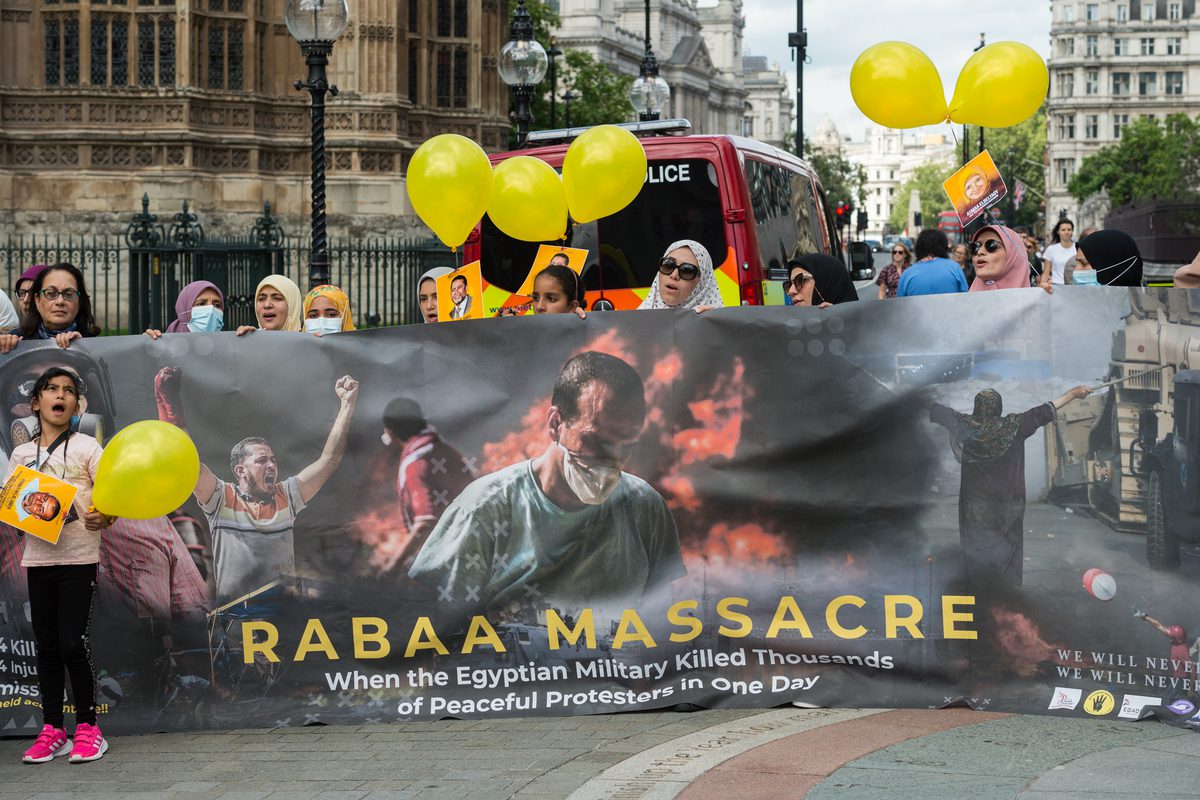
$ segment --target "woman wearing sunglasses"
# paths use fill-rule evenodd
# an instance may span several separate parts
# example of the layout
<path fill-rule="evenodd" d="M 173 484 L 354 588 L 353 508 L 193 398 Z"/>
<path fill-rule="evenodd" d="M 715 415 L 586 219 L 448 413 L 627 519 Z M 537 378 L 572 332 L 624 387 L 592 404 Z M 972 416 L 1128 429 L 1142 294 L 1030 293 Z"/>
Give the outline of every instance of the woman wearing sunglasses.
<path fill-rule="evenodd" d="M 75 339 L 98 336 L 100 332 L 94 321 L 89 298 L 81 271 L 72 264 L 61 263 L 52 266 L 37 275 L 31 286 L 24 319 L 21 326 L 0 337 L 0 353 L 7 353 L 14 349 L 21 340 L 53 340 L 64 349 Z"/>
<path fill-rule="evenodd" d="M 1030 288 L 1028 256 L 1022 238 L 1013 230 L 1004 226 L 994 225 L 982 228 L 974 234 L 970 247 L 975 270 L 975 279 L 969 288 L 970 293 L 1003 289 Z M 1051 284 L 1038 284 L 1049 293 L 1053 292 Z"/>
<path fill-rule="evenodd" d="M 813 306 L 825 308 L 835 304 L 859 300 L 857 292 L 844 265 L 838 259 L 824 254 L 814 253 L 800 256 L 789 261 L 789 278 L 783 282 L 783 289 L 793 306 Z"/>
<path fill-rule="evenodd" d="M 661 260 L 648 297 L 640 304 L 639 309 L 656 309 L 671 308 L 701 311 L 724 306 L 716 281 L 711 256 L 704 246 L 693 240 L 680 240 L 669 246 Z"/>
<path fill-rule="evenodd" d="M 875 282 L 879 287 L 879 299 L 895 298 L 901 275 L 913 262 L 912 253 L 904 243 L 897 241 L 891 248 L 891 263 L 881 271 Z"/>

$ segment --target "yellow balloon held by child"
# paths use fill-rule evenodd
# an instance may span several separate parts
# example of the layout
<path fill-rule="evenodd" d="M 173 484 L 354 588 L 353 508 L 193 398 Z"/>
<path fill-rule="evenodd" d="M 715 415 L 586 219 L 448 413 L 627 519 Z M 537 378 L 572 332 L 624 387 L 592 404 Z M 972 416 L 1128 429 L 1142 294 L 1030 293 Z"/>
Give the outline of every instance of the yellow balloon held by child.
<path fill-rule="evenodd" d="M 149 519 L 165 515 L 180 507 L 192 492 L 199 475 L 200 462 L 196 447 L 185 431 L 171 424 L 155 420 L 146 420 L 129 425 L 112 438 L 104 449 L 97 469 L 91 505 L 108 516 L 135 519 Z"/>

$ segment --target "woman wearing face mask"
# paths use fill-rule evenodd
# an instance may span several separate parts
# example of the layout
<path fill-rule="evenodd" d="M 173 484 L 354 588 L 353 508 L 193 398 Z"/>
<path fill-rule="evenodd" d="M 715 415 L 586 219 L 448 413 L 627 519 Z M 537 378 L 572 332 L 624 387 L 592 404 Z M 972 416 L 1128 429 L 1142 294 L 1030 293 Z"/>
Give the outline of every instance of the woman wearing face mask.
<path fill-rule="evenodd" d="M 1003 226 L 993 225 L 982 228 L 974 234 L 971 247 L 976 277 L 969 288 L 969 292 L 976 292 L 1006 289 L 1029 288 L 1029 263 L 1023 240 L 1014 230 Z M 1051 283 L 1038 284 L 1049 293 L 1053 291 Z"/>
<path fill-rule="evenodd" d="M 166 333 L 214 333 L 222 330 L 224 322 L 224 296 L 218 287 L 207 281 L 195 281 L 186 285 L 181 291 L 175 303 L 176 318 L 166 329 Z M 155 329 L 148 329 L 144 334 L 156 340 L 162 335 L 162 331 Z"/>
<path fill-rule="evenodd" d="M 435 267 L 422 274 L 418 280 L 418 304 L 421 314 L 422 323 L 436 323 L 438 319 L 437 285 L 436 280 L 455 271 L 448 267 Z"/>
<path fill-rule="evenodd" d="M 783 289 L 793 306 L 816 306 L 823 309 L 835 304 L 859 300 L 857 292 L 844 265 L 837 259 L 820 253 L 811 253 L 789 260 L 789 278 L 783 282 Z"/>
<path fill-rule="evenodd" d="M 322 285 L 311 290 L 304 300 L 304 331 L 319 336 L 329 334 L 356 330 L 350 312 L 348 296 L 339 288 L 331 285 Z"/>
<path fill-rule="evenodd" d="M 693 240 L 680 240 L 670 245 L 661 260 L 648 296 L 640 305 L 638 309 L 690 309 L 698 312 L 724 306 L 717 284 L 711 256 L 704 246 Z"/>
<path fill-rule="evenodd" d="M 255 295 L 255 311 L 259 326 L 242 325 L 236 330 L 239 336 L 255 330 L 264 330 L 298 332 L 302 330 L 303 304 L 303 296 L 298 286 L 288 277 L 275 274 L 266 277 L 259 283 Z"/>
<path fill-rule="evenodd" d="M 21 326 L 0 337 L 0 354 L 10 352 L 22 340 L 42 340 L 53 339 L 60 347 L 67 348 L 72 341 L 80 338 L 98 336 L 100 332 L 94 321 L 83 275 L 77 267 L 65 262 L 49 267 L 36 276 L 30 288 L 30 297 L 25 318 Z"/>
<path fill-rule="evenodd" d="M 1078 285 L 1092 285 L 1141 287 L 1143 278 L 1143 263 L 1138 246 L 1131 236 L 1121 231 L 1108 229 L 1091 233 L 1077 244 L 1074 283 Z M 1080 269 L 1080 260 L 1091 268 Z"/>

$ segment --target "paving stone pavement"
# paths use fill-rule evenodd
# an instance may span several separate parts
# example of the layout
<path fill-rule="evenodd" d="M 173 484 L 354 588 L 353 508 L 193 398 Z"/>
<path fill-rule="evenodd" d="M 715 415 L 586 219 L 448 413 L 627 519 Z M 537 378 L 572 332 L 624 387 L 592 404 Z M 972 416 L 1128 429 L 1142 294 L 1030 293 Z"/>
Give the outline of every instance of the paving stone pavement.
<path fill-rule="evenodd" d="M 1151 721 L 1140 723 L 986 713 L 960 709 L 937 710 L 773 709 L 688 712 L 653 712 L 566 718 L 507 719 L 273 729 L 117 737 L 107 757 L 93 764 L 71 765 L 61 759 L 46 765 L 22 765 L 19 760 L 28 739 L 0 739 L 0 800 L 284 800 L 475 800 L 739 800 L 752 798 L 978 800 L 1105 800 L 1132 797 L 1172 800 L 1194 797 L 1200 782 L 1200 735 Z"/>

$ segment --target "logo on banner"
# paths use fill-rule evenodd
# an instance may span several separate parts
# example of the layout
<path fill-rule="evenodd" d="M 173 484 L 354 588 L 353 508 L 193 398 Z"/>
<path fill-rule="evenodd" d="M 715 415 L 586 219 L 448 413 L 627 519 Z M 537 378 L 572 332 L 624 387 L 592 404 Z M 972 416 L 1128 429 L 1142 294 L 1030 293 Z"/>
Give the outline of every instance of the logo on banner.
<path fill-rule="evenodd" d="M 1167 706 L 1168 710 L 1180 716 L 1185 716 L 1193 713 L 1196 709 L 1196 705 L 1190 701 L 1182 698 L 1173 702 Z"/>
<path fill-rule="evenodd" d="M 1161 706 L 1161 698 L 1127 694 L 1123 697 L 1121 709 L 1118 714 L 1118 717 L 1128 719 L 1140 719 L 1144 710 L 1148 707 Z"/>
<path fill-rule="evenodd" d="M 1114 696 L 1111 692 L 1104 690 L 1097 690 L 1088 695 L 1084 703 L 1083 710 L 1088 714 L 1094 716 L 1103 716 L 1112 712 L 1115 706 L 1115 700 Z"/>
<path fill-rule="evenodd" d="M 1071 688 L 1055 687 L 1054 693 L 1048 707 L 1049 710 L 1062 709 L 1074 710 L 1078 705 L 1082 695 L 1082 690 L 1077 688 Z"/>

